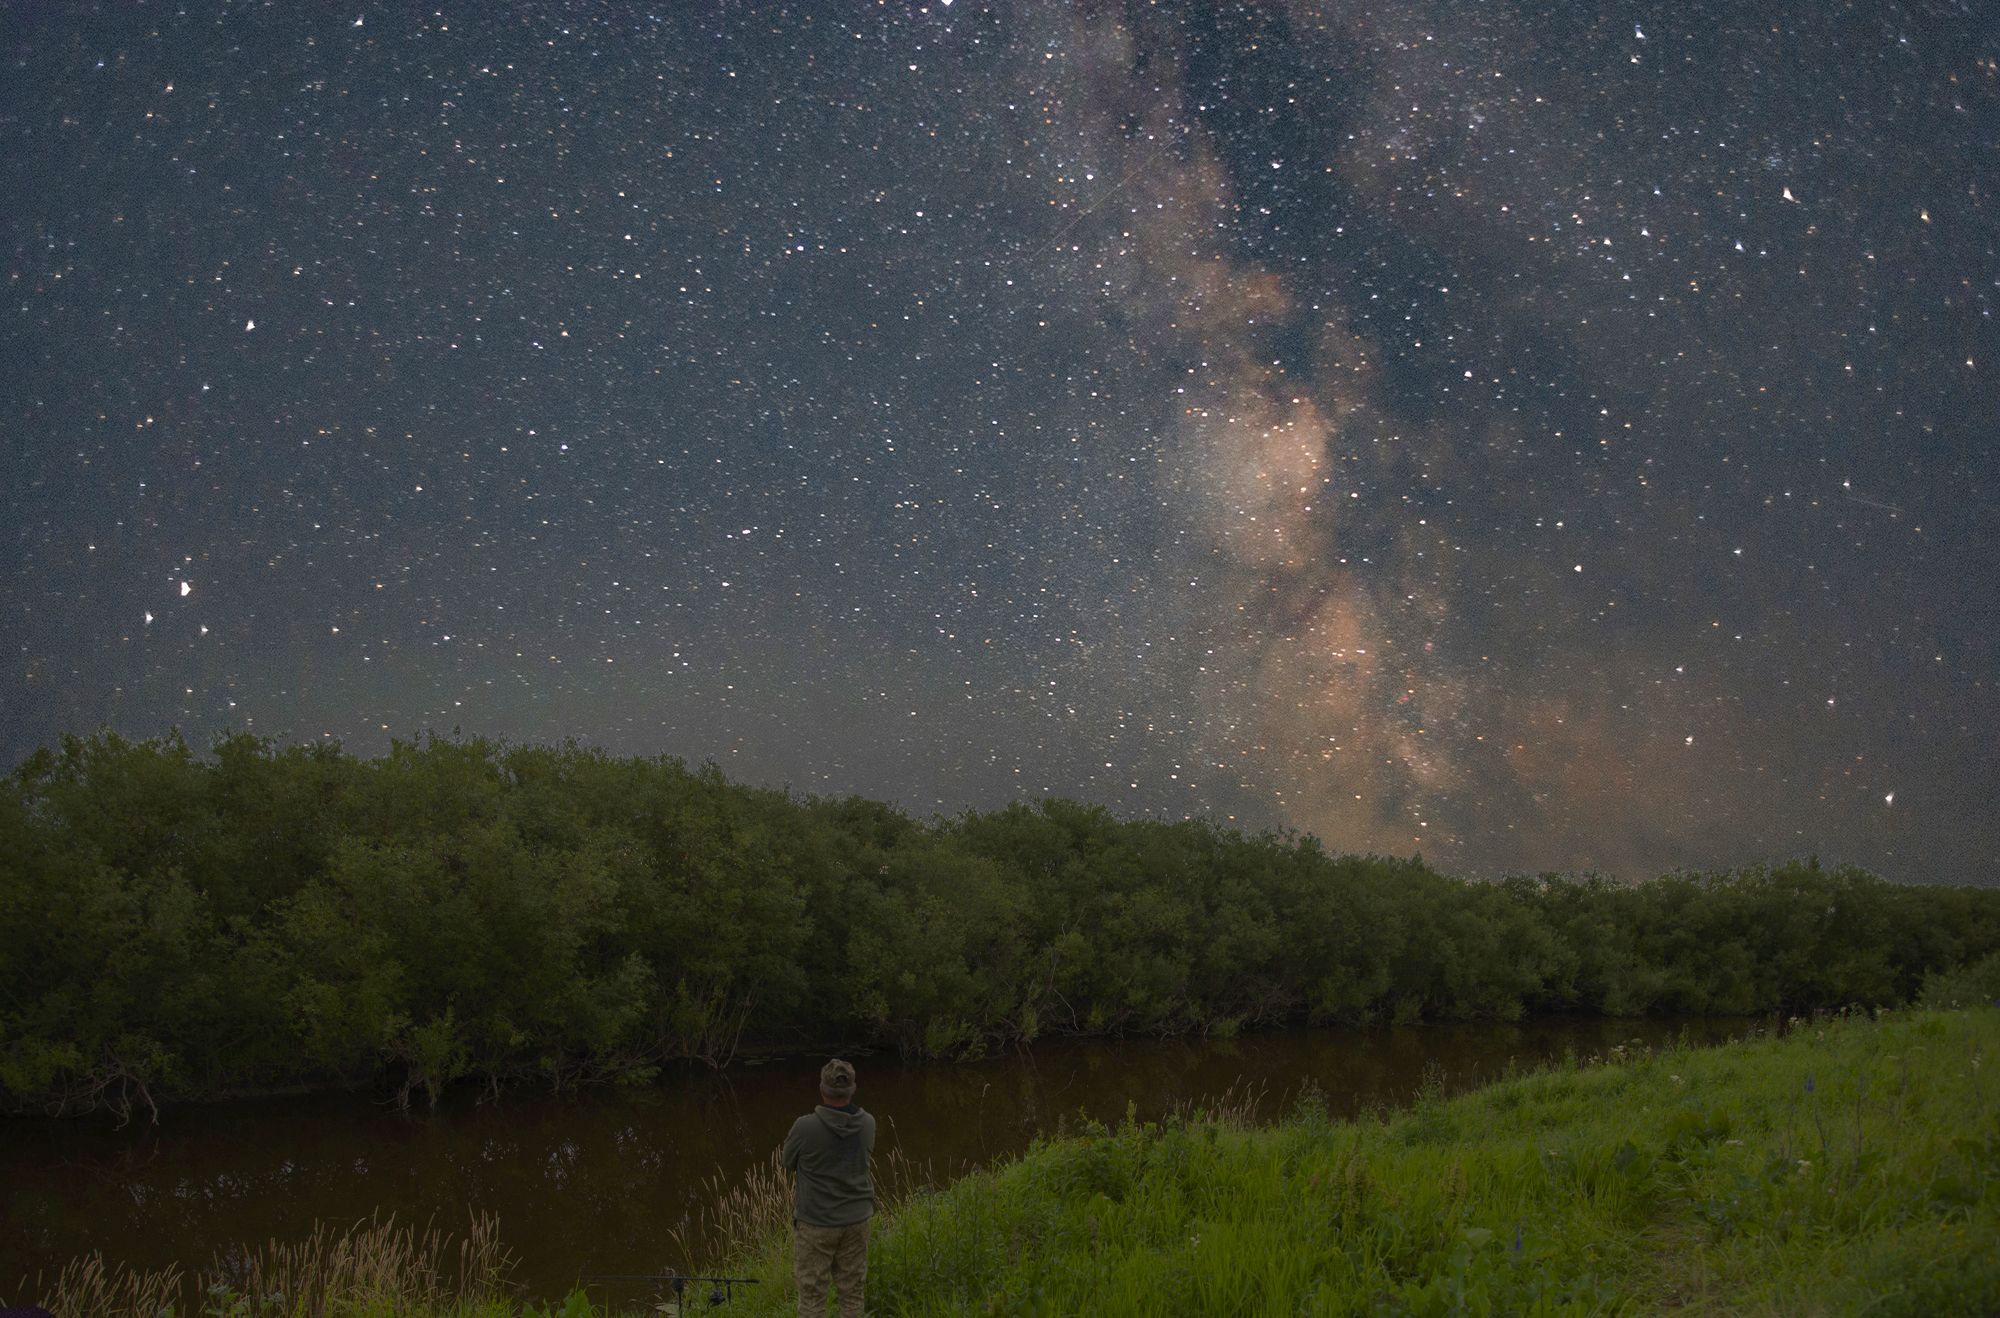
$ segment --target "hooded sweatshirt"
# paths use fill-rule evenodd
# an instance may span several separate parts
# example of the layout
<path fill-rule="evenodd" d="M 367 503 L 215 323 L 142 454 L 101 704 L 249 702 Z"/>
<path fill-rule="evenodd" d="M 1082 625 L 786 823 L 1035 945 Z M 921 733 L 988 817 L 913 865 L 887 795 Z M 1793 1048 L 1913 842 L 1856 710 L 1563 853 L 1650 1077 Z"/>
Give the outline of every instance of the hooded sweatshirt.
<path fill-rule="evenodd" d="M 877 1128 L 874 1117 L 851 1102 L 841 1107 L 820 1106 L 794 1123 L 783 1145 L 783 1165 L 796 1173 L 795 1221 L 816 1226 L 849 1226 L 869 1219 L 874 1208 L 870 1158 Z"/>

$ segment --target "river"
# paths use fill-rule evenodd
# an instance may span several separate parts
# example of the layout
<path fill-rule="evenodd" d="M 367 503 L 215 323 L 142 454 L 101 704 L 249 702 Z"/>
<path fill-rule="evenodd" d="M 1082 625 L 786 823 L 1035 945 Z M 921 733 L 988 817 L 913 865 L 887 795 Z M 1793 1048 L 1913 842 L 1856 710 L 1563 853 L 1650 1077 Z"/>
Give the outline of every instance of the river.
<path fill-rule="evenodd" d="M 584 1273 L 642 1273 L 708 1261 L 678 1257 L 668 1231 L 694 1222 L 718 1178 L 730 1184 L 764 1159 L 814 1098 L 819 1057 L 740 1062 L 725 1072 L 676 1073 L 654 1084 L 558 1097 L 517 1090 L 482 1104 L 472 1092 L 448 1094 L 435 1112 L 403 1113 L 349 1093 L 167 1108 L 158 1126 L 115 1129 L 108 1119 L 0 1121 L 0 1290 L 12 1304 L 28 1298 L 14 1283 L 92 1251 L 132 1267 L 200 1269 L 225 1245 L 305 1237 L 319 1219 L 344 1226 L 377 1214 L 461 1231 L 472 1211 L 498 1214 L 501 1238 L 519 1262 L 514 1276 L 533 1297 L 561 1296 Z M 1457 1091 L 1521 1066 L 1624 1044 L 1712 1043 L 1747 1034 L 1758 1021 L 1543 1018 L 1522 1023 L 1280 1031 L 1236 1039 L 1056 1041 L 970 1063 L 912 1063 L 890 1055 L 851 1054 L 860 1075 L 859 1101 L 879 1118 L 878 1161 L 895 1154 L 938 1178 L 1009 1155 L 1082 1115 L 1116 1121 L 1132 1102 L 1143 1119 L 1231 1091 L 1260 1094 L 1263 1115 L 1278 1115 L 1310 1081 L 1338 1115 L 1407 1102 L 1430 1074 Z"/>

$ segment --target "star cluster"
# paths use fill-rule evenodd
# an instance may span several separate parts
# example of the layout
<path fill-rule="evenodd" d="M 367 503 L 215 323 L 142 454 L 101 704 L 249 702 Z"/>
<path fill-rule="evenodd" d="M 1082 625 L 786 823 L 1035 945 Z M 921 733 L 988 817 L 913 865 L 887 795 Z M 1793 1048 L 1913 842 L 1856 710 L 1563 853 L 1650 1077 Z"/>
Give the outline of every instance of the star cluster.
<path fill-rule="evenodd" d="M 713 760 L 735 777 L 949 813 L 1054 792 L 1134 813 L 1307 829 L 1338 849 L 1416 852 L 1461 873 L 1590 868 L 1626 874 L 1819 853 L 1910 879 L 2000 879 L 1996 301 L 2000 299 L 2000 36 L 1967 8 L 1508 3 L 612 5 L 546 2 L 428 9 L 229 4 L 53 6 L 15 15 L 0 113 L 8 240 L 4 471 L 13 562 L 0 622 L 8 664 L 0 737 L 11 760 L 69 730 L 336 738 L 362 754 L 433 729 Z"/>

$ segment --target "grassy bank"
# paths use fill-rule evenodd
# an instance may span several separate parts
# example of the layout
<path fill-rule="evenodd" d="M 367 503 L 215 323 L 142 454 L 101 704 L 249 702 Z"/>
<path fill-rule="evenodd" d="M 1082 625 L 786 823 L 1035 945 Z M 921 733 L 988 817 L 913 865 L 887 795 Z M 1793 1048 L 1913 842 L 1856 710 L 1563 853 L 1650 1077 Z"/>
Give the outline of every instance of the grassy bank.
<path fill-rule="evenodd" d="M 1633 1312 L 1987 1314 L 2000 1310 L 2000 1149 L 1993 1057 L 2000 1048 L 2000 1012 L 1987 1008 L 1805 1024 L 1787 1036 L 1713 1049 L 1619 1055 L 1516 1078 L 1450 1101 L 1426 1093 L 1411 1109 L 1373 1121 L 1331 1122 L 1310 1099 L 1280 1125 L 1250 1130 L 1213 1117 L 1086 1131 L 1042 1145 L 1019 1160 L 903 1202 L 881 1226 L 872 1255 L 870 1309 L 888 1313 L 1545 1314 Z M 735 1312 L 783 1314 L 791 1303 L 779 1240 L 767 1240 L 747 1255 L 765 1281 Z"/>
<path fill-rule="evenodd" d="M 871 1248 L 870 1311 L 888 1314 L 1559 1314 L 1652 1313 L 1943 1315 L 2000 1313 L 2000 1114 L 1993 1057 L 2000 1052 L 2000 1010 L 1986 1006 L 1804 1022 L 1785 1035 L 1711 1049 L 1621 1050 L 1518 1076 L 1448 1101 L 1432 1085 L 1406 1110 L 1335 1122 L 1310 1093 L 1279 1123 L 1253 1127 L 1226 1106 L 1159 1123 L 1088 1126 L 942 1188 L 893 1193 Z M 227 1315 L 386 1314 L 592 1318 L 600 1312 L 582 1292 L 541 1307 L 510 1296 L 493 1223 L 480 1220 L 464 1240 L 386 1226 L 240 1255 L 203 1278 L 195 1311 Z M 782 1177 L 769 1169 L 713 1196 L 711 1224 L 736 1240 L 734 1256 L 708 1270 L 760 1277 L 721 1312 L 749 1315 L 796 1312 L 788 1275 L 787 1198 Z M 38 1294 L 65 1318 L 161 1310 L 167 1279 L 113 1275 L 83 1264 Z"/>

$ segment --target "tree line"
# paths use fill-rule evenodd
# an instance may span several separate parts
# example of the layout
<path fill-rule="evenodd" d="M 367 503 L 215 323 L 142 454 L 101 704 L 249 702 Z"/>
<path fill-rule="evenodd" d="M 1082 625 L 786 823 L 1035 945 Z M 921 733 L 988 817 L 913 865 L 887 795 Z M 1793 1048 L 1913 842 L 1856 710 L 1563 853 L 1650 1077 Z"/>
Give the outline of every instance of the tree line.
<path fill-rule="evenodd" d="M 160 1101 L 302 1088 L 384 1086 L 405 1102 L 457 1082 L 551 1084 L 642 1078 L 677 1060 L 724 1065 L 740 1046 L 879 1045 L 929 1057 L 964 1057 L 1048 1035 L 1209 1032 L 1288 1023 L 1513 1018 L 1532 1012 L 1732 1014 L 1906 1002 L 1928 974 L 2000 949 L 2000 890 L 1894 885 L 1858 869 L 1799 862 L 1630 883 L 1558 874 L 1463 882 L 1411 858 L 1331 854 L 1312 836 L 1116 817 L 1060 798 L 922 822 L 874 800 L 810 798 L 745 786 L 671 758 L 617 758 L 589 748 L 430 739 L 363 761 L 330 744 L 287 745 L 233 733 L 198 755 L 178 736 L 135 743 L 107 732 L 36 751 L 5 779 L 0 805 L 0 1107 L 13 1111 L 142 1110 Z"/>

